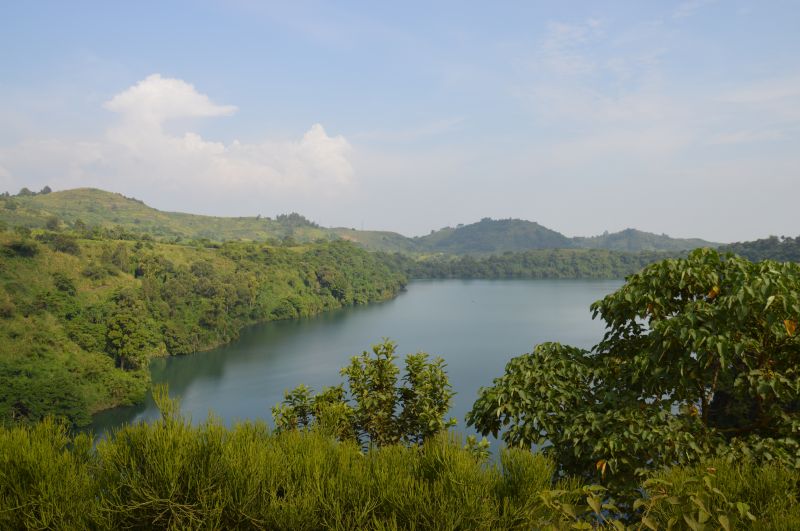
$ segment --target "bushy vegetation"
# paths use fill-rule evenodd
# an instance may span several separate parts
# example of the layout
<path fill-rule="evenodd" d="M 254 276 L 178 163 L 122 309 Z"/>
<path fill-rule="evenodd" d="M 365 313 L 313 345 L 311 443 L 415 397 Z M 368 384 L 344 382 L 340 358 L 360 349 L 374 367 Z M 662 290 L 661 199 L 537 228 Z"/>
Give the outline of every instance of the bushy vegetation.
<path fill-rule="evenodd" d="M 752 458 L 758 463 L 776 463 L 789 469 L 800 470 L 800 406 L 800 335 L 797 330 L 800 313 L 800 264 L 749 261 L 733 256 L 723 257 L 711 250 L 696 250 L 686 259 L 661 261 L 630 277 L 621 289 L 593 305 L 593 311 L 607 323 L 606 337 L 589 352 L 555 343 L 541 344 L 531 353 L 511 359 L 504 375 L 482 390 L 467 420 L 485 434 L 501 432 L 507 444 L 525 448 L 540 444 L 544 453 L 553 457 L 562 472 L 601 482 L 620 499 L 630 499 L 637 489 L 643 472 L 676 465 L 692 466 L 714 456 L 730 462 Z"/>
<path fill-rule="evenodd" d="M 141 401 L 149 383 L 147 363 L 152 356 L 193 353 L 236 339 L 241 328 L 258 321 L 304 317 L 331 309 L 389 298 L 400 290 L 406 280 L 371 254 L 343 241 L 317 243 L 293 247 L 233 242 L 211 246 L 156 243 L 147 238 L 117 240 L 95 234 L 88 240 L 75 231 L 20 230 L 0 232 L 0 423 L 36 421 L 49 414 L 65 417 L 77 425 L 89 423 L 90 414 L 102 408 Z"/>
<path fill-rule="evenodd" d="M 395 364 L 396 343 L 385 339 L 383 343 L 373 345 L 371 354 L 366 351 L 360 356 L 353 357 L 350 364 L 340 371 L 347 379 L 349 396 L 343 385 L 327 388 L 317 395 L 303 384 L 287 392 L 283 403 L 273 408 L 273 415 L 278 431 L 314 427 L 343 440 L 351 440 L 365 447 L 382 446 L 399 443 L 419 444 L 456 423 L 455 419 L 444 420 L 445 414 L 449 411 L 453 395 L 442 357 L 430 359 L 428 354 L 423 352 L 408 355 L 405 360 L 405 375 L 398 381 L 399 370 Z"/>
<path fill-rule="evenodd" d="M 0 427 L 0 524 L 3 529 L 356 529 L 684 529 L 726 529 L 791 530 L 800 525 L 800 473 L 795 469 L 714 460 L 694 467 L 673 467 L 645 477 L 633 510 L 623 513 L 607 502 L 605 488 L 558 475 L 557 465 L 546 455 L 517 448 L 502 449 L 495 461 L 463 445 L 455 435 L 443 431 L 418 445 L 391 444 L 364 450 L 354 441 L 340 441 L 317 429 L 271 432 L 265 423 L 241 423 L 227 429 L 213 417 L 196 426 L 180 416 L 177 404 L 167 398 L 165 389 L 157 387 L 155 395 L 163 416 L 161 421 L 124 426 L 93 446 L 88 434 L 71 435 L 66 426 L 49 419 L 36 424 Z"/>

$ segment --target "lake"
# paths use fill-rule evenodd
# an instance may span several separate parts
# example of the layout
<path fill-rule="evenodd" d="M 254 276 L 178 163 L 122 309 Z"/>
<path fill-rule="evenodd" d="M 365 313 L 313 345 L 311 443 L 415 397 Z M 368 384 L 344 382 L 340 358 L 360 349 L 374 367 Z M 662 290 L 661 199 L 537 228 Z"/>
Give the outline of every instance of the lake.
<path fill-rule="evenodd" d="M 237 420 L 265 419 L 271 422 L 271 408 L 282 400 L 284 391 L 303 383 L 316 389 L 340 383 L 339 369 L 348 363 L 349 359 L 386 337 L 398 343 L 398 355 L 422 351 L 445 358 L 452 387 L 457 392 L 450 415 L 458 419 L 457 430 L 466 432 L 464 418 L 477 396 L 478 389 L 502 374 L 509 358 L 531 351 L 534 345 L 547 341 L 556 341 L 580 347 L 589 347 L 600 340 L 604 331 L 602 322 L 591 319 L 589 304 L 621 287 L 621 280 L 434 280 L 411 282 L 406 291 L 390 301 L 334 311 L 307 319 L 264 323 L 244 329 L 239 340 L 214 350 L 186 356 L 155 359 L 151 364 L 152 383 L 168 383 L 171 396 L 180 398 L 182 411 L 196 422 L 205 420 L 211 410 L 228 426 Z M 98 435 L 119 424 L 159 418 L 152 399 L 149 395 L 141 405 L 104 411 L 95 416 L 92 428 Z"/>

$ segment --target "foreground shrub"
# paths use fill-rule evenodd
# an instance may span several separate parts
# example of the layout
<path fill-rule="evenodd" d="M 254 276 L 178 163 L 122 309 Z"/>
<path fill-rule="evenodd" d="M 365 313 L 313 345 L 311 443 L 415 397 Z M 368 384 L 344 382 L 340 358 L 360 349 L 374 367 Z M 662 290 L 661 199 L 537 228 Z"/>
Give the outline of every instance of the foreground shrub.
<path fill-rule="evenodd" d="M 688 525 L 690 529 L 710 528 L 768 530 L 800 530 L 800 471 L 771 463 L 760 466 L 748 460 L 732 463 L 718 459 L 693 467 L 675 468 L 659 472 L 644 483 L 647 496 L 637 504 L 644 509 L 644 517 L 654 528 L 681 528 Z"/>
<path fill-rule="evenodd" d="M 97 516 L 97 483 L 91 472 L 94 457 L 91 451 L 91 439 L 85 435 L 70 437 L 64 425 L 48 419 L 40 423 L 0 428 L 0 529 L 86 529 Z"/>
<path fill-rule="evenodd" d="M 644 484 L 636 513 L 622 514 L 606 502 L 606 492 L 602 486 L 582 484 L 577 478 L 557 480 L 555 463 L 541 454 L 515 448 L 503 450 L 493 463 L 464 448 L 456 436 L 445 431 L 418 446 L 388 445 L 364 452 L 354 440 L 341 442 L 315 429 L 271 432 L 265 423 L 243 423 L 227 429 L 213 418 L 197 426 L 178 416 L 176 403 L 168 401 L 164 389 L 156 394 L 165 416 L 159 422 L 122 427 L 93 448 L 87 435 L 70 436 L 64 427 L 49 420 L 35 425 L 0 428 L 0 528 L 5 529 L 348 529 L 585 529 L 596 527 L 615 529 L 702 529 L 797 529 L 800 513 L 797 501 L 798 472 L 775 465 L 731 464 L 722 461 L 658 472 Z"/>
<path fill-rule="evenodd" d="M 749 457 L 760 463 L 778 462 L 784 467 L 800 469 L 800 448 L 797 437 L 800 422 L 800 332 L 800 264 L 770 262 L 753 263 L 735 256 L 721 256 L 711 249 L 698 249 L 684 259 L 665 260 L 629 277 L 622 288 L 592 305 L 593 312 L 605 321 L 607 330 L 603 340 L 588 351 L 555 343 L 540 344 L 532 353 L 510 359 L 504 374 L 482 389 L 466 420 L 484 434 L 501 434 L 506 443 L 526 448 L 539 444 L 556 461 L 562 473 L 582 476 L 584 481 L 601 483 L 612 491 L 619 502 L 629 503 L 638 496 L 643 472 L 674 466 L 692 466 L 714 456 L 735 460 Z"/>

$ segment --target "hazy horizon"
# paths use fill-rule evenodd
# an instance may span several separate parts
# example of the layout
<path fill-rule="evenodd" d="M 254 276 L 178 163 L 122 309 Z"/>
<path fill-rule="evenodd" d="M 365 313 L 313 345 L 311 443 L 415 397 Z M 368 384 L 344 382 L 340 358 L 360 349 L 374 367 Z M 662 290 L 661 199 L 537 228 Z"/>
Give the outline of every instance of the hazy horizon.
<path fill-rule="evenodd" d="M 95 187 L 137 198 L 160 210 L 222 216 L 268 216 L 295 211 L 324 226 L 394 231 L 411 237 L 485 218 L 530 220 L 569 236 L 589 236 L 631 228 L 676 237 L 729 242 L 800 233 L 796 191 L 800 176 L 800 8 L 794 3 L 697 0 L 653 4 L 601 2 L 566 5 L 520 2 L 486 5 L 450 2 L 377 5 L 370 3 L 264 3 L 244 1 L 224 2 L 108 4 L 14 3 L 2 7 L 0 101 L 0 190 Z"/>

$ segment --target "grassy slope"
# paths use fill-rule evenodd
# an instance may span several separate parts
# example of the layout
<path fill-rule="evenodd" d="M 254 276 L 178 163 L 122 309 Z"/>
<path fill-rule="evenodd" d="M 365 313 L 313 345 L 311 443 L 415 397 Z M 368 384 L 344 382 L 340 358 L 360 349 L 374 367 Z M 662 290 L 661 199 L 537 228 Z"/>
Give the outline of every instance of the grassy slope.
<path fill-rule="evenodd" d="M 309 225 L 292 225 L 271 219 L 251 217 L 219 217 L 160 211 L 150 207 L 139 201 L 119 194 L 95 189 L 83 188 L 25 197 L 15 197 L 10 199 L 17 207 L 12 210 L 4 207 L 6 202 L 0 203 L 0 220 L 10 226 L 21 225 L 32 227 L 44 227 L 48 217 L 55 216 L 70 225 L 79 219 L 87 225 L 108 228 L 119 226 L 137 233 L 148 233 L 161 238 L 208 239 L 217 241 L 236 240 L 266 241 L 290 236 L 299 242 L 308 242 L 320 239 L 343 238 L 376 250 L 397 251 L 408 251 L 412 246 L 409 239 L 395 233 L 374 231 L 356 231 L 342 228 L 330 229 Z"/>

